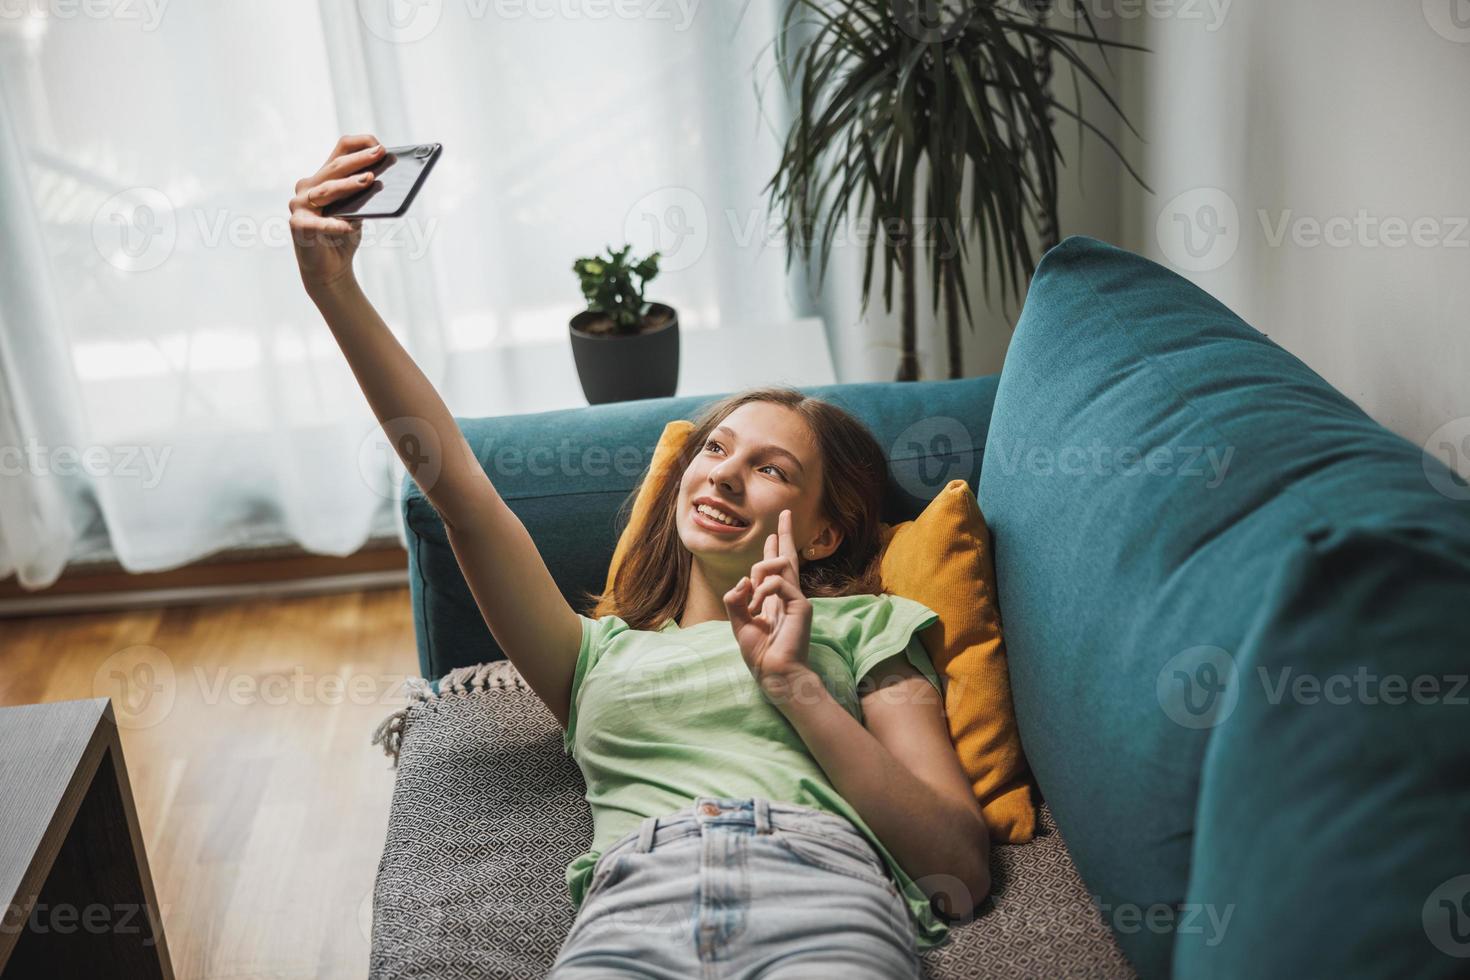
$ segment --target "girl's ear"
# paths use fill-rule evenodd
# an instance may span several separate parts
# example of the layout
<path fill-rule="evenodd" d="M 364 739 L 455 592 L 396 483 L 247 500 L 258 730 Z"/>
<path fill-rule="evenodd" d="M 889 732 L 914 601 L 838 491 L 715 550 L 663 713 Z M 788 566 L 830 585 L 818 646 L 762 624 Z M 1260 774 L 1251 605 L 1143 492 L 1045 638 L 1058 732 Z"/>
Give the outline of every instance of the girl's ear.
<path fill-rule="evenodd" d="M 836 551 L 841 544 L 843 537 L 841 530 L 829 522 L 824 527 L 813 542 L 801 550 L 802 558 L 809 561 L 819 560 L 828 556 Z"/>

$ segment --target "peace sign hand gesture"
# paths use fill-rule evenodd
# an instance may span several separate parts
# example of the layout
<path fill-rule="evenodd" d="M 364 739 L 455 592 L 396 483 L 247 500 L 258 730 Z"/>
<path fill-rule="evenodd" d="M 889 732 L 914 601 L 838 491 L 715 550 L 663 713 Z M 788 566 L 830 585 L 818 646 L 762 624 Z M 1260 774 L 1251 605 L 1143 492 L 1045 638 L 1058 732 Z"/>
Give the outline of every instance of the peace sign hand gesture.
<path fill-rule="evenodd" d="M 812 612 L 811 603 L 800 589 L 790 510 L 783 509 L 778 518 L 778 532 L 767 536 L 765 544 L 765 558 L 751 566 L 750 574 L 723 596 L 732 628 L 749 669 L 768 695 L 787 688 L 801 675 L 810 670 L 808 657 Z"/>

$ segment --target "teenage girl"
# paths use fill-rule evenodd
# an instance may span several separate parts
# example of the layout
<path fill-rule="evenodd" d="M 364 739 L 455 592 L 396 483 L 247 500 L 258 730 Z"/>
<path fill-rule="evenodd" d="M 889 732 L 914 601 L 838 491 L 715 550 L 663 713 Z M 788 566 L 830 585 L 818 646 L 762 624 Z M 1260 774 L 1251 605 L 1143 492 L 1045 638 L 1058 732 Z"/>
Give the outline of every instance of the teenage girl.
<path fill-rule="evenodd" d="M 567 868 L 567 887 L 578 914 L 552 969 L 552 978 L 919 977 L 918 951 L 940 944 L 948 931 L 942 916 L 966 917 L 990 890 L 989 840 L 981 812 L 949 739 L 938 678 L 915 632 L 938 619 L 925 605 L 881 592 L 876 566 L 887 459 L 869 431 L 840 408 L 784 387 L 749 389 L 708 406 L 655 496 L 648 538 L 627 553 L 611 587 L 584 616 L 564 599 L 524 526 L 498 494 L 440 397 L 367 300 L 352 272 L 361 223 L 322 216 L 321 207 L 362 187 L 353 175 L 385 152 L 373 135 L 342 136 L 319 171 L 296 184 L 289 221 L 303 284 L 332 331 L 379 422 L 411 418 L 438 443 L 437 477 L 419 485 L 440 516 L 466 581 L 496 642 L 563 728 L 564 744 L 583 772 L 594 825 L 593 845 Z M 413 473 L 426 449 L 420 441 L 399 451 Z"/>

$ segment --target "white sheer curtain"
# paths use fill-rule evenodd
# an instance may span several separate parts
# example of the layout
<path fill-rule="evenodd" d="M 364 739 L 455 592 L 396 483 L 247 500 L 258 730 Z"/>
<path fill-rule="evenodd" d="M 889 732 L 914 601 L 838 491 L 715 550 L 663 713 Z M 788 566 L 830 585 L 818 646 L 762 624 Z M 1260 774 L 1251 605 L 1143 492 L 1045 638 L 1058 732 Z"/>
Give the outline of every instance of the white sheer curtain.
<path fill-rule="evenodd" d="M 491 414 L 581 395 L 524 375 L 525 352 L 566 341 L 566 321 L 580 306 L 571 260 L 624 240 L 669 254 L 653 294 L 676 304 L 687 327 L 809 313 L 806 290 L 790 288 L 780 243 L 766 243 L 764 193 L 786 124 L 770 87 L 762 120 L 753 87 L 770 62 L 755 63 L 776 29 L 778 1 L 600 3 L 474 0 L 262 0 L 238 2 L 76 6 L 67 18 L 24 4 L 0 19 L 0 531 L 0 576 L 43 588 L 74 558 L 109 549 L 129 571 L 166 569 L 233 545 L 276 539 L 339 556 L 396 527 L 396 466 L 335 342 L 301 289 L 285 221 L 294 181 L 319 167 L 340 132 L 373 132 L 386 142 L 442 141 L 446 151 L 409 218 L 370 227 L 357 266 L 369 295 L 459 416 Z M 891 359 L 863 375 L 891 377 Z"/>

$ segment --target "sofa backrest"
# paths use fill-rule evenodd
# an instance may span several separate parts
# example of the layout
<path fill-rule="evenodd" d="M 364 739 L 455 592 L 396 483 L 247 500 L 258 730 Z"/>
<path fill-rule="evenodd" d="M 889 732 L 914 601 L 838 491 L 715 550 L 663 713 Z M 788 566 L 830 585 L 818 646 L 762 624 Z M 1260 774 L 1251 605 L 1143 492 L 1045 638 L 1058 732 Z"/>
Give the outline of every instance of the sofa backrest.
<path fill-rule="evenodd" d="M 616 540 L 618 510 L 643 479 L 663 428 L 670 420 L 694 418 L 717 395 L 657 398 L 514 416 L 455 419 L 499 493 L 526 527 L 563 594 L 582 613 L 581 593 L 602 588 Z M 951 479 L 964 479 L 976 490 L 997 377 L 901 383 L 875 382 L 803 387 L 798 390 L 837 404 L 867 425 L 887 452 L 890 480 L 882 520 L 893 523 L 914 518 Z M 440 517 L 410 477 L 404 477 L 402 511 L 409 552 L 409 580 L 421 673 L 433 680 L 455 667 L 503 658 L 470 593 L 446 537 Z"/>
<path fill-rule="evenodd" d="M 1457 966 L 1425 936 L 1424 904 L 1443 881 L 1470 869 L 1470 708 L 1450 702 L 1390 705 L 1360 696 L 1329 704 L 1296 687 L 1304 673 L 1319 683 L 1363 672 L 1433 677 L 1445 691 L 1470 669 L 1470 498 L 1438 460 L 1376 423 L 1305 364 L 1188 281 L 1153 262 L 1090 239 L 1072 237 L 1046 255 L 1035 275 L 1001 375 L 983 463 L 979 502 L 991 529 L 1014 700 L 1026 755 L 1098 906 L 1143 976 L 1424 974 L 1426 965 Z"/>

